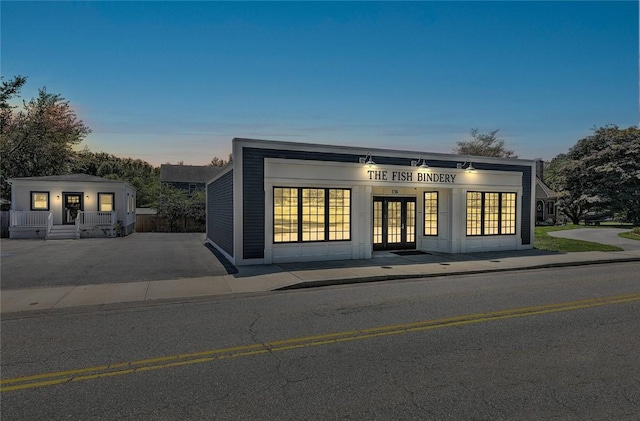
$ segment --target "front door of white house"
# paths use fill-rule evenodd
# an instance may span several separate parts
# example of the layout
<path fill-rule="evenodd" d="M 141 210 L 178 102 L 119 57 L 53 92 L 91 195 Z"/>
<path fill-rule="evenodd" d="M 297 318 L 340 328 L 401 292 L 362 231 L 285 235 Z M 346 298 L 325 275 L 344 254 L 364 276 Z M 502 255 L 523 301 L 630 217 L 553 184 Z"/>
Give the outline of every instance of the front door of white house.
<path fill-rule="evenodd" d="M 416 245 L 416 197 L 374 197 L 373 204 L 373 250 L 386 250 L 415 249 Z"/>
<path fill-rule="evenodd" d="M 82 193 L 63 192 L 63 210 L 63 224 L 75 224 L 75 220 L 77 217 L 79 211 L 83 210 Z"/>

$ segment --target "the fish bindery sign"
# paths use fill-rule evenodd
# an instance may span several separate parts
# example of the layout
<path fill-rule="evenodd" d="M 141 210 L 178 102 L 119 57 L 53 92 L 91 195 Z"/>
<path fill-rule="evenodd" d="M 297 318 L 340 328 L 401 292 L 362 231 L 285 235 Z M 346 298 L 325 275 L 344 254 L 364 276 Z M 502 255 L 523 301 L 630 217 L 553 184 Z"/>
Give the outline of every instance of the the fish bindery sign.
<path fill-rule="evenodd" d="M 408 171 L 386 170 L 368 170 L 367 173 L 369 178 L 367 179 L 374 181 L 411 182 L 428 183 L 455 183 L 456 174 L 441 173 L 433 172 L 416 172 Z"/>

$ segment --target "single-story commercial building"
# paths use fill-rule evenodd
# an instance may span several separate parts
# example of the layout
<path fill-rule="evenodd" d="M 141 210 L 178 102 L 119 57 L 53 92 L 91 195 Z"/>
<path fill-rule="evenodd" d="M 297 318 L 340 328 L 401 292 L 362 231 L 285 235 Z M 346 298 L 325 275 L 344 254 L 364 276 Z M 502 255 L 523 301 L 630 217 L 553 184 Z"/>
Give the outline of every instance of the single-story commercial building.
<path fill-rule="evenodd" d="M 415 250 L 449 253 L 533 249 L 535 210 L 535 164 L 533 160 L 492 158 L 342 146 L 245 139 L 234 139 L 232 147 L 233 160 L 207 183 L 207 240 L 236 265 L 326 260 L 371 258 L 376 250 Z"/>
<path fill-rule="evenodd" d="M 135 217 L 136 189 L 128 183 L 84 174 L 17 178 L 9 179 L 11 186 L 10 238 L 40 238 L 44 239 L 94 237 L 112 237 L 118 234 L 127 235 L 135 231 Z"/>

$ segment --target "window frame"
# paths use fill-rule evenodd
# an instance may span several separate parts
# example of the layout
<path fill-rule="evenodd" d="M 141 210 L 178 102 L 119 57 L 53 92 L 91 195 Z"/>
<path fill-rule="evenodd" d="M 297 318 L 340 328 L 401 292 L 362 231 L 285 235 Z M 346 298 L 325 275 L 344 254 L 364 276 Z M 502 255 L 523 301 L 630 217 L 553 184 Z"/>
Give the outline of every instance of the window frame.
<path fill-rule="evenodd" d="M 548 200 L 546 204 L 546 208 L 545 210 L 547 215 L 555 215 L 555 201 L 551 200 Z"/>
<path fill-rule="evenodd" d="M 316 243 L 337 242 L 345 242 L 352 241 L 352 233 L 353 219 L 352 215 L 353 203 L 352 188 L 330 187 L 307 187 L 273 186 L 272 191 L 272 244 Z M 277 189 L 287 189 L 296 191 L 297 222 L 295 225 L 296 230 L 291 232 L 291 234 L 296 233 L 298 239 L 290 241 L 277 241 L 275 228 L 276 224 L 275 202 L 276 192 Z M 324 207 L 323 214 L 324 218 L 323 225 L 323 240 L 307 240 L 303 239 L 303 217 L 305 208 L 303 205 L 303 190 L 319 190 L 323 191 L 324 197 Z M 331 201 L 330 194 L 331 190 L 348 191 L 349 193 L 348 211 L 349 221 L 348 238 L 335 239 L 331 239 L 331 234 L 342 233 L 347 231 L 331 231 L 331 216 L 330 205 Z M 344 209 L 345 205 L 340 208 Z"/>
<path fill-rule="evenodd" d="M 98 192 L 97 195 L 98 200 L 97 201 L 97 211 L 102 212 L 111 212 L 115 211 L 116 207 L 115 206 L 115 193 L 113 192 Z M 111 211 L 102 211 L 101 208 L 101 197 L 104 196 L 111 196 L 112 198 L 111 204 L 112 208 Z"/>
<path fill-rule="evenodd" d="M 423 194 L 423 236 L 430 237 L 437 237 L 439 234 L 439 191 L 424 191 Z M 427 208 L 427 194 L 435 194 L 435 200 L 436 204 L 435 209 L 435 234 L 427 234 L 427 226 L 426 222 L 427 211 L 426 206 Z"/>
<path fill-rule="evenodd" d="M 506 236 L 517 235 L 517 228 L 518 192 L 476 191 L 467 191 L 465 195 L 465 233 L 466 237 L 477 237 Z M 480 232 L 476 234 L 469 234 L 469 212 L 470 208 L 469 203 L 469 194 L 480 194 L 480 215 L 478 220 Z M 487 195 L 497 195 L 497 210 L 496 212 L 497 220 L 492 220 L 497 226 L 497 233 L 488 234 L 484 232 L 488 221 L 486 217 L 486 199 Z M 512 195 L 514 196 L 512 217 L 513 215 L 513 233 L 504 233 L 505 229 L 503 227 L 503 195 Z"/>
<path fill-rule="evenodd" d="M 51 204 L 50 201 L 50 192 L 48 191 L 30 191 L 30 210 L 33 211 L 50 211 Z M 34 194 L 46 194 L 46 208 L 36 208 L 34 205 L 35 201 L 34 200 Z"/>

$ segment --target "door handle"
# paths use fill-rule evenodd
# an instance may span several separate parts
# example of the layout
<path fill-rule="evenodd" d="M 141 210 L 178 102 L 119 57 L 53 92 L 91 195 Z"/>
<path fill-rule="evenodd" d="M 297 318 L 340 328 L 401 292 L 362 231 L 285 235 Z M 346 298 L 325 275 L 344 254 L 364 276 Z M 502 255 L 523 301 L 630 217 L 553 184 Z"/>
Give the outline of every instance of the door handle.
<path fill-rule="evenodd" d="M 404 230 L 405 228 L 405 224 L 403 224 L 405 223 L 401 224 L 401 229 Z"/>

